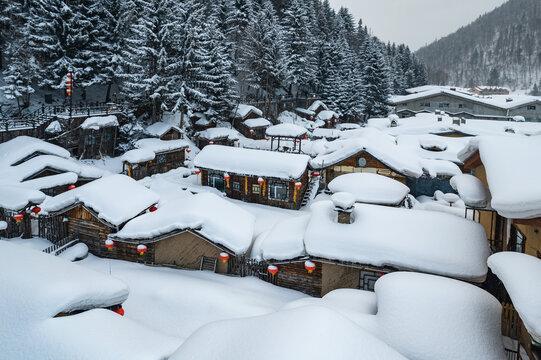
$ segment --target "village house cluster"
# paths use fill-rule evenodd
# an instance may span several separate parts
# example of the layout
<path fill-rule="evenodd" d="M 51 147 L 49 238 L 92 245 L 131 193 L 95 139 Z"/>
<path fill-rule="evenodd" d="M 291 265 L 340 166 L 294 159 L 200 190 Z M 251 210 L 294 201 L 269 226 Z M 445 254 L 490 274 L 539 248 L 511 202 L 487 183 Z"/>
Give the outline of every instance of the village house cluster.
<path fill-rule="evenodd" d="M 283 113 L 278 120 L 265 119 L 262 111 L 251 105 L 236 105 L 228 125 L 208 121 L 204 113 L 188 114 L 185 121 L 165 121 L 152 124 L 130 143 L 131 148 L 119 155 L 116 145 L 118 130 L 124 121 L 122 111 L 82 115 L 70 122 L 62 116 L 52 117 L 43 130 L 28 129 L 0 143 L 0 236 L 8 238 L 40 236 L 54 243 L 53 255 L 81 242 L 95 256 L 146 264 L 196 270 L 207 270 L 229 276 L 254 276 L 281 287 L 297 290 L 320 299 L 336 289 L 374 290 L 376 282 L 389 275 L 388 288 L 399 288 L 399 277 L 427 274 L 454 280 L 495 297 L 503 312 L 503 335 L 516 341 L 506 346 L 507 354 L 518 354 L 521 346 L 531 358 L 541 343 L 540 307 L 531 304 L 530 285 L 519 278 L 532 273 L 539 278 L 541 258 L 541 188 L 538 182 L 541 171 L 538 158 L 541 149 L 541 102 L 537 99 L 526 100 L 496 89 L 477 88 L 476 95 L 457 89 L 411 89 L 411 95 L 393 98 L 397 113 L 386 118 L 371 119 L 365 124 L 342 123 L 341 117 L 321 101 Z M 115 303 L 90 302 L 86 305 L 101 308 L 121 306 L 127 296 L 121 286 L 113 284 Z M 56 313 L 72 313 L 80 308 L 55 308 Z M 89 159 L 100 159 L 116 166 L 98 166 Z M 511 97 L 501 102 L 499 96 Z"/>

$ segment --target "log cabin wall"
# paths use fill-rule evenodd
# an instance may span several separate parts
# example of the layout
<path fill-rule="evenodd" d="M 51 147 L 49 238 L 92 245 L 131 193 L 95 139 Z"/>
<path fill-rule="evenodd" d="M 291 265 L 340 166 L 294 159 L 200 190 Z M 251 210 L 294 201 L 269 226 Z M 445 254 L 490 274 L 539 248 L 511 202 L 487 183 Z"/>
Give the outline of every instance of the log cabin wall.
<path fill-rule="evenodd" d="M 116 144 L 117 127 L 108 127 L 97 130 L 82 130 L 80 133 L 78 151 L 76 155 L 86 159 L 97 159 L 106 156 L 114 157 L 114 151 Z"/>
<path fill-rule="evenodd" d="M 360 283 L 360 270 L 356 268 L 344 266 L 338 264 L 322 263 L 322 283 L 321 296 L 325 295 L 331 291 L 344 288 L 359 289 Z"/>
<path fill-rule="evenodd" d="M 369 173 L 374 173 L 388 177 L 398 181 L 406 185 L 406 177 L 403 175 L 396 172 L 365 151 L 362 151 L 357 154 L 346 159 L 338 163 L 328 167 L 324 170 L 327 184 L 338 176 L 355 172 L 360 173 L 366 172 Z M 359 165 L 359 161 L 362 157 L 366 160 L 366 166 L 362 167 Z"/>
<path fill-rule="evenodd" d="M 100 257 L 104 255 L 104 251 L 106 251 L 105 242 L 109 234 L 115 230 L 99 221 L 97 218 L 81 205 L 79 205 L 74 208 L 58 216 L 68 219 L 67 224 L 67 230 L 68 236 L 74 235 L 78 235 L 79 239 L 88 246 L 90 252 L 95 255 Z"/>
<path fill-rule="evenodd" d="M 323 280 L 322 265 L 320 262 L 315 262 L 317 268 L 310 274 L 305 268 L 303 260 L 299 262 L 296 262 L 280 264 L 277 265 L 279 269 L 278 273 L 275 275 L 276 279 L 276 285 L 287 288 L 299 291 L 311 296 L 318 297 L 322 297 L 322 278 Z"/>
<path fill-rule="evenodd" d="M 227 138 L 221 138 L 213 140 L 211 140 L 200 138 L 197 139 L 197 148 L 198 146 L 201 150 L 211 142 L 213 142 L 215 146 L 216 145 L 230 146 L 234 146 L 235 141 L 230 140 L 227 136 Z"/>
<path fill-rule="evenodd" d="M 240 200 L 247 202 L 255 203 L 287 209 L 296 210 L 301 208 L 303 198 L 308 188 L 308 168 L 299 180 L 285 180 L 269 178 L 264 178 L 265 182 L 261 187 L 258 182 L 259 176 L 254 175 L 247 176 L 230 173 L 230 181 L 223 181 L 223 186 L 215 187 L 219 190 L 223 192 L 230 198 Z M 269 185 L 271 181 L 275 181 L 288 183 L 288 200 L 284 201 L 274 200 L 269 198 Z M 215 170 L 201 169 L 201 182 L 203 186 L 213 186 L 209 182 L 209 175 L 215 175 L 222 179 L 225 172 Z M 300 181 L 302 184 L 301 189 L 295 190 L 295 183 Z"/>
<path fill-rule="evenodd" d="M 151 175 L 165 173 L 173 169 L 184 166 L 185 158 L 185 148 L 180 149 L 168 152 L 157 153 L 156 158 L 152 161 L 136 164 L 124 163 L 124 168 L 123 172 L 136 180 L 139 180 Z"/>
<path fill-rule="evenodd" d="M 243 123 L 241 123 L 238 127 L 238 131 L 242 134 L 248 139 L 261 140 L 265 139 L 266 135 L 266 129 L 269 127 L 264 127 L 250 128 Z M 250 130 L 253 130 L 253 134 L 250 133 Z"/>
<path fill-rule="evenodd" d="M 156 265 L 172 265 L 188 269 L 199 270 L 202 256 L 215 259 L 217 260 L 216 273 L 228 274 L 228 262 L 224 263 L 219 259 L 219 255 L 223 250 L 219 248 L 205 239 L 191 232 L 187 231 L 159 241 L 153 244 L 155 251 L 155 256 L 154 261 Z"/>
<path fill-rule="evenodd" d="M 173 140 L 182 139 L 183 137 L 183 135 L 177 130 L 173 128 L 171 129 L 160 137 L 161 140 Z"/>

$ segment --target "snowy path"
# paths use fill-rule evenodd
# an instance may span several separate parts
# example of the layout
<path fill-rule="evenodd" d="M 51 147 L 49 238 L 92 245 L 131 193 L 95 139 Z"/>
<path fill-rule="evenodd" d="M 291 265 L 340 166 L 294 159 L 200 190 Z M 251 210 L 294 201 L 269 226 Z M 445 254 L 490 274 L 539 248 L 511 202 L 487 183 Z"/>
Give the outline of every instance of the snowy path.
<path fill-rule="evenodd" d="M 206 272 L 182 270 L 145 266 L 140 264 L 111 260 L 111 274 L 128 284 L 131 293 L 123 306 L 126 312 L 125 316 L 164 333 L 185 339 L 200 327 L 214 321 L 249 317 L 273 313 L 289 302 L 307 296 L 298 292 L 274 286 L 252 277 L 244 278 L 229 277 Z M 105 273 L 109 273 L 109 261 L 91 255 L 78 264 Z"/>

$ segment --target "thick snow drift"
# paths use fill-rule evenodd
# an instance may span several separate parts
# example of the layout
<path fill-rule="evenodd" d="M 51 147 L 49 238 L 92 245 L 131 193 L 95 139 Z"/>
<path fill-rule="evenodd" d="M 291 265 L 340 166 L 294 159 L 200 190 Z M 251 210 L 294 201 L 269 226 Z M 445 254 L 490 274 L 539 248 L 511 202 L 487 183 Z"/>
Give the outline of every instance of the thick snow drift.
<path fill-rule="evenodd" d="M 116 175 L 104 177 L 92 182 L 49 199 L 44 203 L 42 208 L 47 212 L 54 212 L 61 211 L 73 205 L 80 203 L 94 211 L 100 219 L 107 221 L 111 225 L 118 226 L 138 215 L 159 201 L 159 196 L 136 181 L 124 175 Z"/>
<path fill-rule="evenodd" d="M 145 128 L 145 133 L 150 136 L 156 137 L 160 137 L 164 135 L 172 129 L 174 129 L 180 132 L 181 130 L 179 127 L 170 123 L 164 122 L 157 122 Z"/>
<path fill-rule="evenodd" d="M 463 174 L 461 175 L 456 175 L 450 179 L 450 183 L 453 189 L 457 191 L 460 197 L 467 206 L 484 208 L 490 205 L 490 198 L 491 200 L 490 192 L 486 186 L 477 178 L 468 174 Z"/>
<path fill-rule="evenodd" d="M 340 176 L 331 181 L 328 186 L 330 191 L 334 193 L 339 192 L 347 192 L 353 194 L 357 202 L 387 205 L 399 205 L 405 198 L 410 191 L 408 187 L 401 183 L 390 178 L 376 174 L 364 173 L 354 173 Z"/>
<path fill-rule="evenodd" d="M 0 208 L 14 211 L 18 211 L 23 209 L 32 204 L 41 204 L 45 200 L 46 196 L 41 191 L 29 189 L 21 186 L 0 186 Z"/>
<path fill-rule="evenodd" d="M 10 166 L 22 160 L 35 153 L 58 156 L 66 159 L 70 157 L 70 152 L 60 147 L 36 138 L 25 136 L 19 136 L 9 141 L 1 144 L 0 145 L 0 166 Z"/>
<path fill-rule="evenodd" d="M 304 239 L 307 253 L 316 257 L 379 266 L 392 266 L 397 268 L 432 273 L 477 282 L 484 281 L 487 271 L 486 259 L 489 255 L 489 248 L 484 228 L 477 223 L 448 214 L 437 212 L 412 210 L 356 203 L 352 216 L 354 222 L 348 225 L 337 223 L 333 202 L 329 201 L 320 201 L 311 205 L 312 215 Z"/>
<path fill-rule="evenodd" d="M 245 175 L 254 175 L 284 179 L 299 179 L 304 173 L 308 167 L 309 156 L 305 155 L 275 152 L 214 145 L 205 147 L 194 159 L 194 165 L 197 167 L 223 171 L 236 174 Z"/>
<path fill-rule="evenodd" d="M 244 121 L 243 124 L 249 128 L 255 128 L 268 127 L 272 125 L 272 124 L 269 120 L 262 118 L 256 118 L 254 119 L 249 119 Z"/>
<path fill-rule="evenodd" d="M 116 115 L 107 115 L 109 116 L 89 117 L 79 126 L 83 129 L 100 130 L 98 129 L 109 127 L 115 127 L 119 126 L 119 124 Z"/>
<path fill-rule="evenodd" d="M 266 130 L 266 136 L 275 136 L 286 137 L 299 138 L 303 137 L 308 134 L 308 130 L 305 128 L 298 125 L 286 123 L 287 124 L 281 124 L 270 127 Z"/>
<path fill-rule="evenodd" d="M 541 294 L 541 260 L 526 254 L 511 252 L 503 252 L 492 255 L 488 260 L 488 265 L 494 274 L 498 276 L 503 283 L 512 300 L 513 304 L 518 312 L 531 336 L 536 342 L 541 343 L 541 308 L 540 304 Z"/>

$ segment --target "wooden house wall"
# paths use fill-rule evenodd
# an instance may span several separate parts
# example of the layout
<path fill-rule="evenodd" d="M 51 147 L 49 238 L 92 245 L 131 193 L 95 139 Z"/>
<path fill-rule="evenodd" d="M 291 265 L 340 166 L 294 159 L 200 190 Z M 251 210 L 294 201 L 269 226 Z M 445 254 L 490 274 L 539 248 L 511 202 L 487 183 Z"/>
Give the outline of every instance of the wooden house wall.
<path fill-rule="evenodd" d="M 173 128 L 171 129 L 160 137 L 161 140 L 173 140 L 182 139 L 183 137 L 181 133 L 176 129 Z"/>
<path fill-rule="evenodd" d="M 266 127 L 250 128 L 243 123 L 241 123 L 238 127 L 238 131 L 245 136 L 245 137 L 249 139 L 260 140 L 265 139 L 266 135 L 266 129 L 269 127 Z M 252 135 L 250 132 L 250 129 L 254 131 Z"/>
<path fill-rule="evenodd" d="M 165 173 L 173 169 L 183 166 L 185 159 L 185 149 L 183 148 L 174 151 L 156 154 L 156 158 L 152 161 L 136 164 L 124 163 L 124 173 L 136 180 L 139 180 L 145 177 L 157 174 Z M 165 161 L 161 162 L 161 157 L 165 155 Z"/>
<path fill-rule="evenodd" d="M 344 288 L 358 289 L 360 285 L 360 270 L 356 268 L 344 266 L 338 264 L 322 263 L 322 283 L 321 296 L 325 295 L 331 291 Z"/>
<path fill-rule="evenodd" d="M 80 205 L 62 214 L 58 215 L 59 216 L 68 218 L 67 227 L 68 236 L 77 234 L 80 240 L 87 245 L 91 253 L 97 256 L 104 256 L 104 251 L 108 251 L 105 246 L 105 241 L 110 233 L 115 230 L 102 223 L 92 214 L 81 205 Z"/>
<path fill-rule="evenodd" d="M 97 130 L 82 130 L 80 133 L 78 152 L 77 156 L 87 159 L 96 159 L 102 156 L 114 156 L 114 151 L 116 144 L 116 139 L 117 127 L 108 127 Z"/>
<path fill-rule="evenodd" d="M 519 220 L 514 220 L 513 225 L 522 233 L 526 240 L 525 242 L 524 253 L 536 257 L 541 258 L 541 218 L 535 218 L 537 219 Z"/>
<path fill-rule="evenodd" d="M 229 138 L 225 138 L 213 140 L 210 140 L 199 138 L 197 140 L 197 147 L 201 149 L 208 145 L 211 141 L 216 145 L 233 146 L 235 142 L 234 140 L 230 140 Z"/>
<path fill-rule="evenodd" d="M 188 269 L 199 270 L 202 256 L 217 259 L 216 273 L 228 273 L 228 262 L 224 263 L 219 259 L 219 255 L 223 250 L 199 236 L 191 232 L 187 231 L 160 241 L 153 244 L 155 249 L 154 256 L 154 263 L 157 265 L 172 265 Z"/>
<path fill-rule="evenodd" d="M 374 173 L 388 177 L 398 181 L 406 185 L 406 177 L 395 172 L 390 168 L 365 151 L 363 151 L 353 156 L 325 169 L 325 180 L 327 184 L 338 176 L 355 172 L 361 173 L 365 172 L 370 173 Z M 359 158 L 366 158 L 367 163 L 365 167 L 359 167 Z"/>
<path fill-rule="evenodd" d="M 224 191 L 227 196 L 231 198 L 247 202 L 256 203 L 282 208 L 296 210 L 300 209 L 303 197 L 307 189 L 309 180 L 308 177 L 308 168 L 299 180 L 288 181 L 286 180 L 265 178 L 265 183 L 260 188 L 259 194 L 253 192 L 253 186 L 258 184 L 259 175 L 246 176 L 230 173 L 229 186 L 226 181 L 224 184 Z M 269 199 L 269 184 L 271 180 L 281 181 L 289 183 L 289 197 L 288 202 Z M 223 177 L 224 172 L 206 169 L 202 169 L 201 176 L 202 186 L 209 186 L 209 174 L 218 174 Z M 302 183 L 302 187 L 297 192 L 296 196 L 294 196 L 295 190 L 295 183 L 298 181 Z M 239 183 L 239 190 L 234 190 L 234 182 Z"/>
<path fill-rule="evenodd" d="M 275 275 L 276 279 L 276 285 L 287 288 L 299 291 L 311 296 L 318 297 L 322 297 L 322 281 L 323 277 L 322 270 L 322 264 L 318 262 L 315 262 L 316 268 L 310 275 L 304 265 L 304 261 L 296 262 L 282 264 L 278 264 L 279 272 Z"/>

